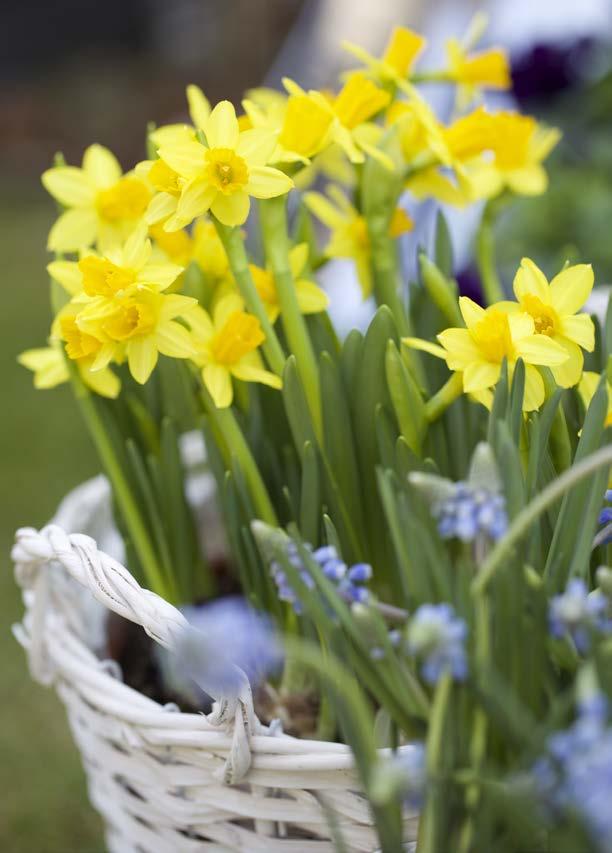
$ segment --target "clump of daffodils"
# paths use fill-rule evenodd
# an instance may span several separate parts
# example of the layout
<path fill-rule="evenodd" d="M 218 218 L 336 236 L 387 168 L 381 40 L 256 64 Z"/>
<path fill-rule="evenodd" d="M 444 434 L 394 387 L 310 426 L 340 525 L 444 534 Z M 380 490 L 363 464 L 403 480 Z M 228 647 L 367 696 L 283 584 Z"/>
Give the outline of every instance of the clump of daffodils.
<path fill-rule="evenodd" d="M 585 683 L 610 692 L 610 465 L 612 312 L 605 327 L 586 313 L 596 275 L 586 261 L 545 272 L 524 256 L 511 283 L 500 281 L 494 256 L 496 215 L 516 197 L 538 196 L 548 188 L 547 160 L 561 133 L 518 111 L 489 109 L 486 94 L 511 87 L 509 62 L 502 48 L 481 46 L 484 18 L 477 16 L 464 37 L 449 39 L 441 67 L 422 71 L 425 38 L 405 27 L 396 27 L 380 55 L 346 44 L 357 65 L 327 90 L 313 90 L 285 77 L 281 90 L 250 88 L 240 103 L 211 103 L 197 85 L 188 86 L 185 121 L 150 130 L 146 158 L 124 171 L 112 153 L 97 143 L 86 149 L 80 167 L 58 161 L 41 179 L 61 211 L 48 236 L 53 315 L 47 344 L 18 356 L 40 389 L 70 382 L 111 484 L 120 527 L 129 545 L 130 568 L 142 584 L 178 606 L 206 602 L 180 638 L 177 668 L 209 695 L 231 703 L 257 685 L 257 712 L 313 737 L 348 740 L 373 808 L 378 850 L 402 850 L 405 808 L 420 808 L 419 851 L 554 849 L 556 828 L 533 811 L 534 755 L 545 754 L 543 781 L 558 790 L 551 807 L 571 831 L 558 847 L 581 849 L 580 820 L 600 839 L 597 791 L 588 809 L 581 808 L 578 782 L 607 779 L 610 729 L 589 730 L 588 762 L 554 749 L 554 730 L 576 740 L 569 698 Z M 415 250 L 414 232 L 436 204 L 463 208 L 483 203 L 473 252 L 484 294 L 480 302 L 461 295 L 453 276 L 453 246 L 440 211 L 431 248 Z M 223 522 L 222 534 L 191 512 L 203 467 L 183 468 L 183 437 L 200 438 Z M 333 322 L 353 289 L 371 315 L 366 331 L 353 330 L 343 339 Z M 453 115 L 442 116 L 426 98 L 433 85 L 452 88 Z M 211 603 L 206 600 L 240 587 L 243 598 Z M 284 667 L 281 672 L 276 637 L 285 635 Z M 419 275 L 411 282 L 406 269 L 413 251 Z"/>

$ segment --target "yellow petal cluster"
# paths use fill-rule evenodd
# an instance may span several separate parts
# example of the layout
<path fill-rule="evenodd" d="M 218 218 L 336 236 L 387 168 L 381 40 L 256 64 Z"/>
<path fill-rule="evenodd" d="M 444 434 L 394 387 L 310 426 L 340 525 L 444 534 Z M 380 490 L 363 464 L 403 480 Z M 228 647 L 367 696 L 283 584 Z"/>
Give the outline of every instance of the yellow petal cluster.
<path fill-rule="evenodd" d="M 577 313 L 584 304 L 593 286 L 593 274 L 590 265 L 578 265 L 566 268 L 549 282 L 531 259 L 524 258 L 513 282 L 517 302 L 500 302 L 485 309 L 466 297 L 459 298 L 459 306 L 466 328 L 448 328 L 437 336 L 438 344 L 412 337 L 405 338 L 404 343 L 410 347 L 427 352 L 446 361 L 448 368 L 462 376 L 463 391 L 489 407 L 492 397 L 492 390 L 500 378 L 502 362 L 506 362 L 511 376 L 519 358 L 525 363 L 526 378 L 523 411 L 538 409 L 546 399 L 544 382 L 538 367 L 549 367 L 557 383 L 562 387 L 571 387 L 581 380 L 583 365 L 582 349 L 592 350 L 594 346 L 594 327 L 589 315 Z"/>

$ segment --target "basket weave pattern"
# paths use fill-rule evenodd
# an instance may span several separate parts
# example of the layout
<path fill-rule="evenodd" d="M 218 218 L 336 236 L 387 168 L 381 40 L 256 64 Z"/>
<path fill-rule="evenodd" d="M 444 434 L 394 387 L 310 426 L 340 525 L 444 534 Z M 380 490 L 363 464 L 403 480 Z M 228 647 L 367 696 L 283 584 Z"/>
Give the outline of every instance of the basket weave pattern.
<path fill-rule="evenodd" d="M 375 851 L 378 847 L 368 804 L 359 787 L 350 750 L 342 744 L 295 739 L 258 723 L 248 686 L 236 701 L 217 700 L 209 716 L 183 713 L 174 705 L 162 706 L 124 684 L 117 663 L 99 658 L 91 648 L 96 622 L 102 624 L 103 608 L 93 606 L 93 598 L 106 608 L 142 626 L 155 641 L 171 649 L 186 620 L 179 611 L 151 591 L 141 588 L 123 565 L 99 549 L 92 538 L 52 524 L 38 531 L 26 527 L 17 532 L 13 555 L 17 580 L 23 589 L 26 615 L 14 634 L 27 651 L 32 676 L 41 683 L 54 686 L 67 711 L 69 723 L 84 764 L 91 802 L 105 820 L 107 848 L 112 853 L 185 853 L 211 851 L 322 853 L 335 850 L 334 840 L 340 838 L 348 851 Z M 405 813 L 406 842 L 416 838 L 417 814 Z M 107 499 L 108 486 L 99 478 L 98 503 Z"/>

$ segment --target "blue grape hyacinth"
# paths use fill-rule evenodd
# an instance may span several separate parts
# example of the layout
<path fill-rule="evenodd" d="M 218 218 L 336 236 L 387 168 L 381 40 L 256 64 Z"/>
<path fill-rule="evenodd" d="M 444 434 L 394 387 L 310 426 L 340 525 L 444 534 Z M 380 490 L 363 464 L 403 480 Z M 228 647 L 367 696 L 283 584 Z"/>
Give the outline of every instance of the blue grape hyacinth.
<path fill-rule="evenodd" d="M 464 542 L 472 542 L 482 533 L 494 541 L 500 539 L 507 530 L 508 522 L 505 498 L 500 494 L 481 487 L 474 487 L 468 482 L 461 481 L 454 484 L 453 492 L 447 497 L 432 506 L 432 513 L 436 519 L 440 536 L 445 539 L 457 538 Z"/>
<path fill-rule="evenodd" d="M 589 592 L 584 581 L 578 578 L 573 578 L 568 582 L 565 592 L 554 597 L 551 601 L 549 607 L 549 625 L 551 634 L 557 638 L 568 636 L 572 639 L 579 653 L 586 654 L 590 649 L 592 634 L 597 631 L 611 632 L 612 624 L 607 617 L 609 606 L 608 599 L 599 589 Z"/>
<path fill-rule="evenodd" d="M 251 607 L 242 597 L 228 597 L 199 606 L 186 607 L 182 611 L 190 625 L 180 636 L 175 649 L 178 669 L 198 684 L 201 689 L 214 698 L 237 696 L 244 685 L 244 674 L 254 688 L 265 676 L 279 665 L 281 660 L 281 650 L 279 641 L 268 618 Z"/>
<path fill-rule="evenodd" d="M 450 604 L 424 604 L 417 609 L 408 628 L 407 641 L 407 650 L 421 661 L 421 675 L 428 684 L 435 684 L 443 673 L 450 672 L 453 678 L 459 681 L 464 680 L 467 674 L 467 659 L 465 647 L 467 632 L 466 623 L 456 615 Z"/>
<path fill-rule="evenodd" d="M 568 814 L 578 816 L 599 851 L 607 853 L 612 849 L 612 810 L 610 806 L 610 792 L 612 788 L 612 729 L 606 725 L 607 703 L 602 696 L 597 701 L 589 702 L 587 706 L 581 708 L 578 718 L 572 726 L 551 736 L 547 741 L 548 754 L 537 762 L 533 769 L 533 779 L 541 800 L 553 817 Z"/>
<path fill-rule="evenodd" d="M 326 578 L 334 584 L 339 595 L 348 603 L 367 603 L 370 593 L 365 585 L 372 578 L 372 569 L 369 564 L 359 563 L 349 566 L 343 562 L 334 546 L 328 545 L 314 550 L 306 543 L 304 547 L 318 564 Z M 271 561 L 271 572 L 278 589 L 279 598 L 291 604 L 296 613 L 302 613 L 303 607 L 297 592 L 293 588 L 286 572 L 278 561 Z M 287 559 L 298 572 L 301 580 L 310 589 L 315 589 L 315 580 L 301 559 L 296 543 L 289 540 L 286 546 Z"/>

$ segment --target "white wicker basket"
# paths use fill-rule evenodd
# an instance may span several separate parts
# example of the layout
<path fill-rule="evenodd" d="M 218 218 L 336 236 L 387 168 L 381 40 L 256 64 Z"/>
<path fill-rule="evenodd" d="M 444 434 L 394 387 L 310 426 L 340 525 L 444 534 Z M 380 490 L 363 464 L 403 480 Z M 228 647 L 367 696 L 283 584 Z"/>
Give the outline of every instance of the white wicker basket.
<path fill-rule="evenodd" d="M 27 651 L 32 676 L 42 684 L 53 685 L 66 708 L 69 723 L 84 763 L 91 802 L 105 820 L 107 847 L 113 853 L 183 853 L 217 851 L 320 853 L 333 850 L 339 833 L 348 851 L 375 851 L 378 846 L 367 801 L 360 792 L 349 748 L 341 744 L 297 739 L 261 725 L 255 716 L 249 690 L 235 703 L 218 702 L 209 716 L 180 712 L 176 706 L 162 706 L 124 684 L 117 663 L 99 658 L 99 650 L 104 648 L 105 618 L 108 609 L 142 626 L 154 640 L 170 649 L 185 620 L 180 612 L 155 594 L 140 587 L 116 557 L 122 555 L 122 544 L 112 524 L 108 483 L 100 476 L 75 490 L 61 505 L 53 524 L 38 531 L 27 527 L 17 532 L 13 555 L 26 609 L 23 622 L 15 627 L 15 635 Z M 406 849 L 412 849 L 417 827 L 417 814 L 405 813 Z M 197 491 L 202 510 L 210 512 L 212 486 L 205 478 Z"/>

